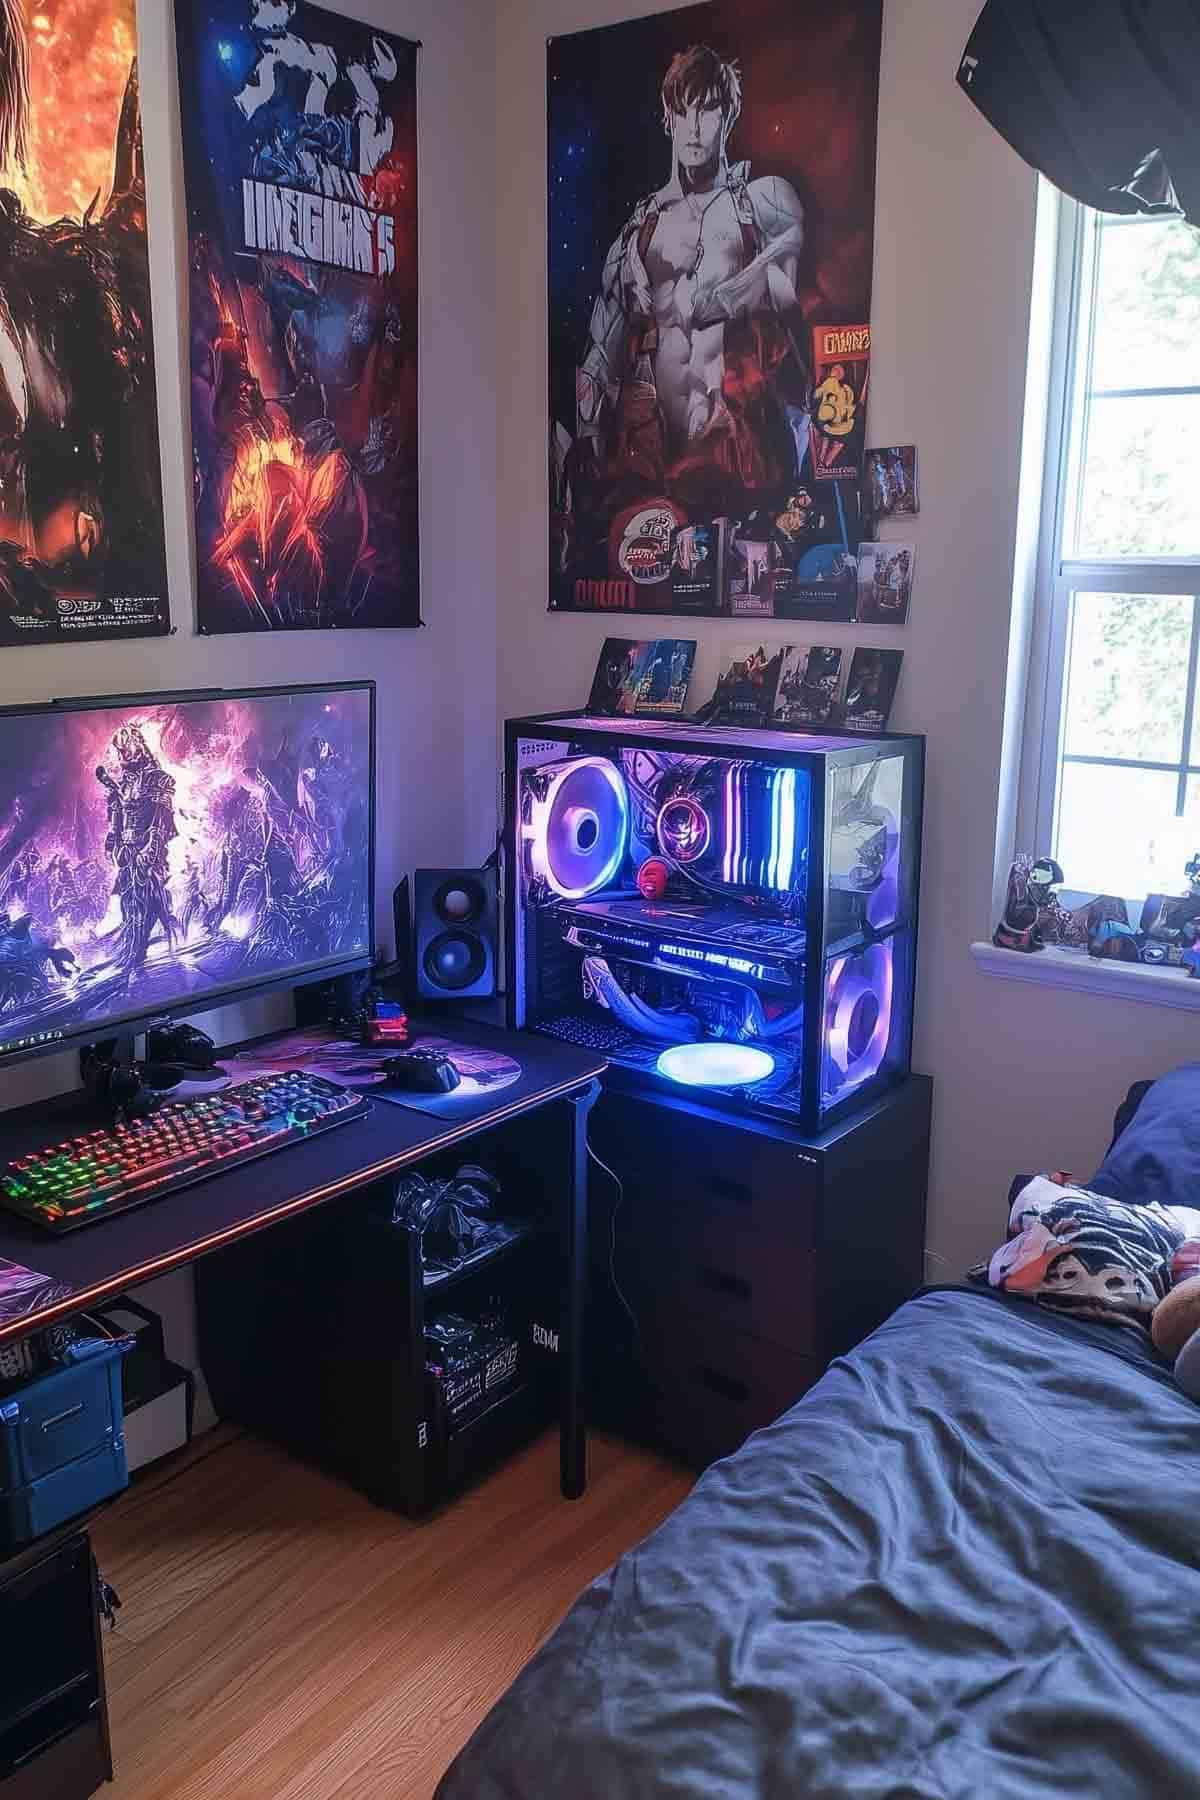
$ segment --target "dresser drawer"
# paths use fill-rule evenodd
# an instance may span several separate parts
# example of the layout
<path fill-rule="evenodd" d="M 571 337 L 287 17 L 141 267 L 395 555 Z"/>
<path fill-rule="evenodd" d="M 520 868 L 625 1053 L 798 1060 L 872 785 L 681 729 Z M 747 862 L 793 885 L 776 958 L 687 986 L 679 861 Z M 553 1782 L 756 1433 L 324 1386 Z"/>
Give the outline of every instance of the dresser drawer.
<path fill-rule="evenodd" d="M 674 1235 L 645 1231 L 628 1208 L 618 1214 L 615 1243 L 608 1223 L 596 1230 L 592 1277 L 597 1294 L 611 1287 L 614 1275 L 640 1323 L 663 1312 L 705 1320 L 767 1339 L 794 1352 L 817 1353 L 816 1262 L 807 1246 L 749 1238 L 725 1228 L 722 1222 L 695 1220 L 687 1231 Z"/>
<path fill-rule="evenodd" d="M 649 1402 L 654 1438 L 697 1467 L 734 1452 L 750 1433 L 766 1425 L 795 1403 L 821 1374 L 816 1358 L 799 1355 L 743 1333 L 679 1315 L 657 1319 L 646 1338 Z"/>
<path fill-rule="evenodd" d="M 729 1219 L 741 1232 L 814 1243 L 821 1188 L 820 1162 L 787 1142 L 712 1116 L 609 1094 L 597 1106 L 590 1135 L 597 1151 L 626 1185 L 636 1186 L 666 1228 L 687 1227 L 693 1218 Z"/>

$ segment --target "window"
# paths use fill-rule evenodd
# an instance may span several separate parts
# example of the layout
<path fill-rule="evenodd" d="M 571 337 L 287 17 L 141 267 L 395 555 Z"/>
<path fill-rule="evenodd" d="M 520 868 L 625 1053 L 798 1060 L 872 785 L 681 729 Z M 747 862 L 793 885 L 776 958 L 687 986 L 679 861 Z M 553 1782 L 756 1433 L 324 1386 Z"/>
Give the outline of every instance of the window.
<path fill-rule="evenodd" d="M 1200 842 L 1200 230 L 1177 219 L 1106 217 L 1063 203 L 1055 364 L 1062 384 L 1061 405 L 1053 405 L 1045 515 L 1049 552 L 1043 557 L 1043 663 L 1045 675 L 1040 746 L 1027 790 L 1023 838 L 1035 852 L 1051 847 L 1071 890 L 1111 893 L 1139 901 L 1150 891 L 1182 892 L 1185 864 Z"/>

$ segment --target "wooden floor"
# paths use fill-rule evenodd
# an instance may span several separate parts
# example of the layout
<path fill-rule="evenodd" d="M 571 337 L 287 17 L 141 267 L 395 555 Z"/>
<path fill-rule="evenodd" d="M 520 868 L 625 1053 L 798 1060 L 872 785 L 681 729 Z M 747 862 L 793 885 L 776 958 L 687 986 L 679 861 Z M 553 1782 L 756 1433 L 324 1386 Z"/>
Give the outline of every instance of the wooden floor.
<path fill-rule="evenodd" d="M 437 1780 L 467 1736 L 586 1583 L 659 1523 L 688 1489 L 689 1477 L 643 1453 L 604 1439 L 592 1439 L 590 1491 L 579 1503 L 563 1502 L 557 1493 L 557 1437 L 549 1434 L 429 1524 L 413 1525 L 373 1506 L 346 1487 L 254 1439 L 219 1430 L 198 1441 L 186 1465 L 148 1475 L 92 1525 L 98 1565 L 124 1601 L 116 1632 L 104 1632 L 116 1781 L 102 1796 L 125 1800 L 429 1800 Z"/>

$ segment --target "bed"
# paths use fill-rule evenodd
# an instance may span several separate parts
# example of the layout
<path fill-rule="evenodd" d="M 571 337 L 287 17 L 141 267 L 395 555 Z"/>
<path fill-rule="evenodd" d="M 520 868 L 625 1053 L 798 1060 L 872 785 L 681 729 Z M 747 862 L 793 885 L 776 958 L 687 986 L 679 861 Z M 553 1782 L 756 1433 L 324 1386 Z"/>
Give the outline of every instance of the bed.
<path fill-rule="evenodd" d="M 1169 1369 L 1134 1335 L 966 1285 L 928 1289 L 907 1303 L 778 1421 L 706 1473 L 674 1516 L 589 1588 L 483 1724 L 441 1782 L 439 1800 L 659 1800 L 659 1796 L 924 1798 L 1088 1795 L 1103 1800 L 1200 1795 L 1200 1408 L 1177 1388 Z"/>

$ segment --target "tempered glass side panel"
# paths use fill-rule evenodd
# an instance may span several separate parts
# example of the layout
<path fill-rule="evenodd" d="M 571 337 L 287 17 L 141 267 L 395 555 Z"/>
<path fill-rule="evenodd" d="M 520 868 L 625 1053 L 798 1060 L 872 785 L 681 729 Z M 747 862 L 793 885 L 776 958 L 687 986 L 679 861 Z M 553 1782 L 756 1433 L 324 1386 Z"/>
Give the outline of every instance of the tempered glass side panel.
<path fill-rule="evenodd" d="M 826 948 L 862 940 L 895 927 L 906 913 L 908 896 L 901 893 L 901 868 L 908 824 L 904 813 L 905 760 L 902 754 L 834 764 L 829 771 L 827 803 L 828 857 L 826 875 Z"/>
<path fill-rule="evenodd" d="M 882 744 L 864 748 L 860 756 L 841 756 L 829 766 L 826 796 L 826 871 L 822 990 L 821 1115 L 855 1097 L 864 1097 L 908 1069 L 911 1041 L 916 879 L 919 838 L 919 764 L 913 749 Z"/>

